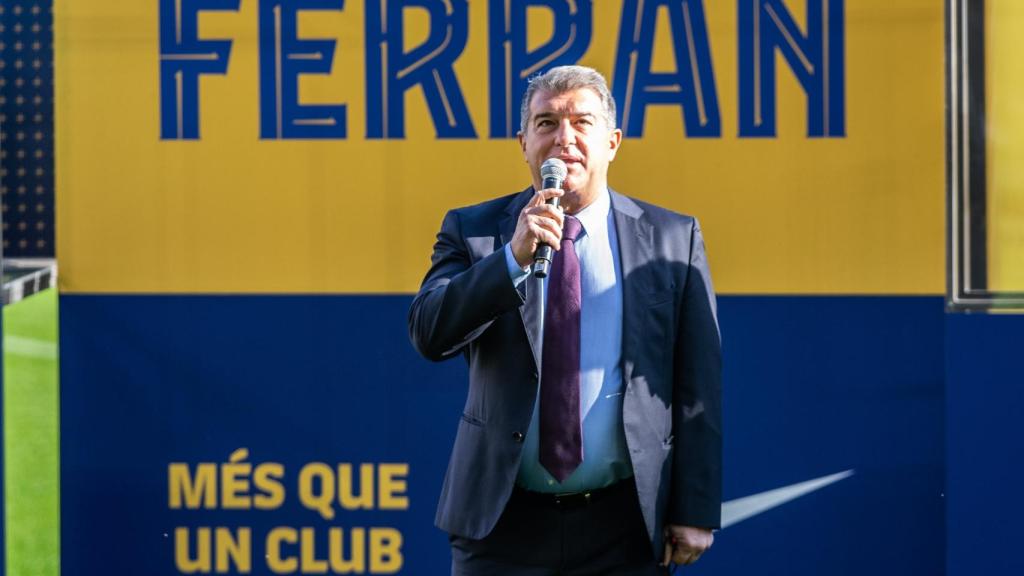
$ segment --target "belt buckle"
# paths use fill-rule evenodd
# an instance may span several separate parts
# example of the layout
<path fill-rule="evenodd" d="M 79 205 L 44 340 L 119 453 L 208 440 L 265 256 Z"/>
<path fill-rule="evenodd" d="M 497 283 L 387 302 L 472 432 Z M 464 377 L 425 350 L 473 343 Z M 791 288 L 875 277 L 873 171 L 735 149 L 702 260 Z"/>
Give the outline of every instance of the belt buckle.
<path fill-rule="evenodd" d="M 577 507 L 589 505 L 591 503 L 592 495 L 592 491 L 585 491 L 587 492 L 563 493 L 554 494 L 554 503 L 560 507 Z"/>

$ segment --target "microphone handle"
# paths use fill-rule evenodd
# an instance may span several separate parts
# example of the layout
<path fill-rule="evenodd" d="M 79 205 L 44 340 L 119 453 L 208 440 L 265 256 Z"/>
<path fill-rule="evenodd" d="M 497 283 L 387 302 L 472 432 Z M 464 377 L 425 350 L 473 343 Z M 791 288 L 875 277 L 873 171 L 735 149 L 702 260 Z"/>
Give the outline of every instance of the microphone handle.
<path fill-rule="evenodd" d="M 537 278 L 545 278 L 548 274 L 549 268 L 553 257 L 554 249 L 549 245 L 545 243 L 540 243 L 535 253 L 532 271 Z M 554 188 L 561 188 L 562 182 L 561 178 L 551 177 L 546 177 L 543 182 L 543 189 Z M 560 196 L 547 199 L 546 204 L 558 207 L 560 202 Z"/>

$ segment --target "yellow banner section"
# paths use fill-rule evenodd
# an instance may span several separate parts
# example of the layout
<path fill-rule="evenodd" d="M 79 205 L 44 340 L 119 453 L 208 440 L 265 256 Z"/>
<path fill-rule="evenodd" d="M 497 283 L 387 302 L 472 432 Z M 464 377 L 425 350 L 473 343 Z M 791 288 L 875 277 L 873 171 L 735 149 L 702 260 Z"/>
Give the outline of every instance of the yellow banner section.
<path fill-rule="evenodd" d="M 986 73 L 985 108 L 987 119 L 986 165 L 987 181 L 988 289 L 995 291 L 1024 292 L 1024 185 L 1024 168 L 1020 161 L 1024 153 L 1024 112 L 1020 105 L 1020 96 L 1024 91 L 1024 69 L 1020 66 L 1016 50 L 1019 43 L 1019 31 L 1024 22 L 1024 4 L 1006 0 L 991 0 L 985 4 Z"/>
<path fill-rule="evenodd" d="M 891 294 L 940 293 L 944 290 L 944 51 L 942 3 L 931 0 L 794 0 L 706 1 L 570 0 L 537 7 L 513 0 L 412 2 L 399 0 L 154 0 L 146 2 L 56 0 L 55 13 L 58 246 L 62 291 L 102 293 L 398 293 L 415 291 L 428 264 L 433 239 L 445 211 L 527 187 L 528 174 L 515 140 L 504 136 L 518 125 L 518 96 L 526 75 L 567 58 L 599 69 L 612 82 L 628 137 L 609 175 L 613 188 L 701 218 L 719 293 Z"/>

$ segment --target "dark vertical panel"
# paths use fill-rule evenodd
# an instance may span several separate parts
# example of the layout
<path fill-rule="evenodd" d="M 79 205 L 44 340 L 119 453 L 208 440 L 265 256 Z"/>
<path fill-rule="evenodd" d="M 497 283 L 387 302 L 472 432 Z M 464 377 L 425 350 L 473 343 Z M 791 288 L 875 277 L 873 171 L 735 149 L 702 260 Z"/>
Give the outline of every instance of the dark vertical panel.
<path fill-rule="evenodd" d="M 982 574 L 1024 574 L 1024 557 L 1019 552 L 1024 530 L 1020 520 L 1024 515 L 1024 500 L 1021 496 L 1021 479 L 1024 475 L 1024 462 L 1021 458 L 1021 443 L 1024 438 L 1024 377 L 1020 351 L 1024 336 L 1024 315 L 950 314 L 946 318 L 947 424 L 947 575 L 952 576 L 972 576 Z"/>
<path fill-rule="evenodd" d="M 987 173 L 986 158 L 987 124 L 985 105 L 986 86 L 985 81 L 985 16 L 983 0 L 970 0 L 968 4 L 967 25 L 967 74 L 967 89 L 970 96 L 969 105 L 969 157 L 966 162 L 969 167 L 969 197 L 968 201 L 969 229 L 969 269 L 970 287 L 975 290 L 988 290 L 987 259 Z"/>

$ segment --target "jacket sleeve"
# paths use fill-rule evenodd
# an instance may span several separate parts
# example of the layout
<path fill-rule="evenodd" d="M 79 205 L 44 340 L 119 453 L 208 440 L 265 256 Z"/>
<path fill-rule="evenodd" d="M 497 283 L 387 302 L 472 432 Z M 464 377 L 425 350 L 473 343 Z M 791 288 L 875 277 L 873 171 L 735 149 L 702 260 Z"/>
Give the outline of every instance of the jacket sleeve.
<path fill-rule="evenodd" d="M 673 396 L 673 419 L 676 438 L 672 466 L 672 488 L 669 502 L 668 521 L 672 524 L 710 528 L 719 528 L 721 521 L 722 447 L 721 404 L 721 344 L 716 312 L 716 303 L 699 223 L 694 219 L 690 244 L 689 266 L 683 292 L 674 355 Z"/>
<path fill-rule="evenodd" d="M 503 250 L 498 249 L 474 262 L 463 235 L 460 211 L 456 210 L 446 214 L 433 249 L 432 263 L 411 306 L 408 319 L 410 338 L 417 351 L 426 358 L 435 361 L 447 359 L 459 353 L 464 347 L 482 334 L 498 316 L 523 304 L 524 300 L 510 278 Z"/>

